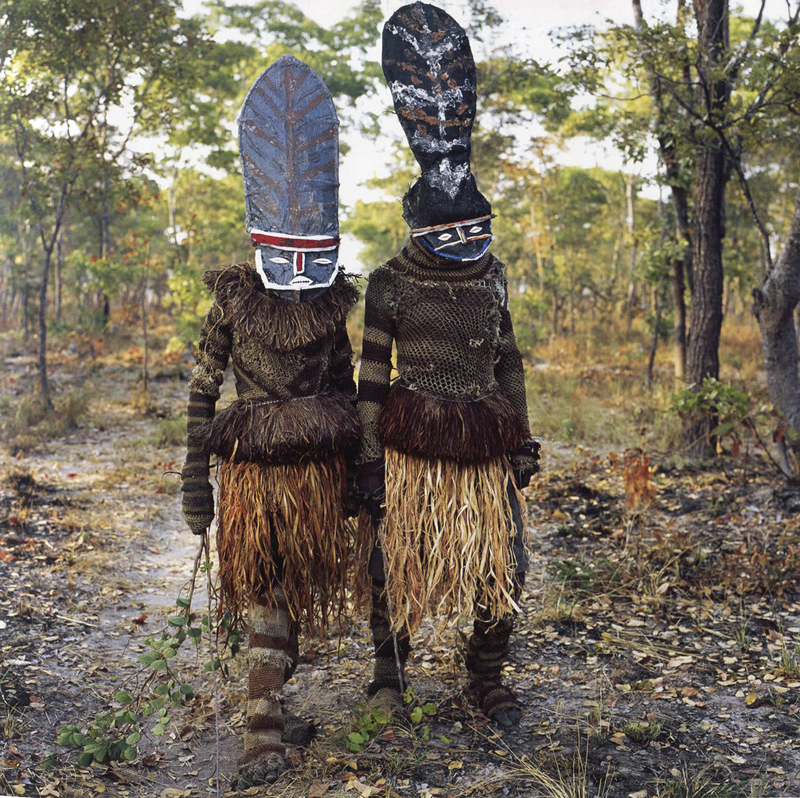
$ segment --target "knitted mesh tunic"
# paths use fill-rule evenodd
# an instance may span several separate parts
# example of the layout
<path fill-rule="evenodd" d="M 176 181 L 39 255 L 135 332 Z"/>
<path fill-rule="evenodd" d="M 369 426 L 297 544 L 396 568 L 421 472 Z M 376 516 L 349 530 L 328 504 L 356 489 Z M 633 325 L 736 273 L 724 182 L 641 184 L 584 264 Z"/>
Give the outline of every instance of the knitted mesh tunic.
<path fill-rule="evenodd" d="M 215 514 L 209 479 L 210 454 L 221 458 L 217 540 L 224 605 L 240 618 L 249 598 L 269 592 L 276 579 L 282 584 L 292 617 L 316 628 L 327 626 L 329 612 L 342 613 L 354 555 L 351 525 L 346 521 L 347 463 L 357 453 L 360 429 L 356 410 L 351 347 L 346 328 L 346 315 L 359 296 L 356 288 L 343 273 L 322 295 L 303 303 L 288 302 L 267 292 L 254 268 L 245 263 L 205 274 L 204 281 L 216 296 L 202 327 L 197 363 L 190 381 L 187 459 L 182 473 L 184 517 L 195 532 L 205 531 Z M 232 362 L 238 398 L 216 415 L 215 409 L 228 360 Z"/>
<path fill-rule="evenodd" d="M 237 462 L 287 463 L 306 458 L 325 458 L 355 448 L 359 428 L 352 407 L 355 391 L 351 358 L 352 352 L 345 324 L 347 312 L 357 299 L 357 290 L 342 273 L 323 295 L 306 303 L 291 303 L 267 293 L 254 269 L 248 265 L 237 265 L 222 271 L 207 272 L 203 280 L 216 296 L 202 327 L 198 358 L 189 384 L 189 456 L 196 454 L 206 458 L 212 453 Z M 232 358 L 238 400 L 213 416 L 228 359 Z"/>
<path fill-rule="evenodd" d="M 383 474 L 385 460 L 386 512 L 381 541 L 387 590 L 391 598 L 393 628 L 414 631 L 425 615 L 461 616 L 483 607 L 496 619 L 518 610 L 513 593 L 517 567 L 512 541 L 516 531 L 509 466 L 536 470 L 537 446 L 525 444 L 530 440 L 522 360 L 512 331 L 504 264 L 489 253 L 474 262 L 455 262 L 430 254 L 412 239 L 402 252 L 370 275 L 366 296 L 364 340 L 359 382 L 359 411 L 362 427 L 362 474 L 366 477 Z M 392 343 L 396 346 L 397 378 L 390 382 Z"/>
<path fill-rule="evenodd" d="M 402 252 L 370 275 L 366 296 L 364 339 L 358 391 L 360 417 L 363 431 L 362 462 L 381 460 L 387 443 L 405 453 L 474 463 L 510 453 L 530 437 L 522 360 L 517 348 L 509 311 L 504 264 L 488 252 L 476 262 L 452 262 L 429 253 L 412 239 Z M 397 380 L 390 386 L 392 342 L 397 348 Z"/>

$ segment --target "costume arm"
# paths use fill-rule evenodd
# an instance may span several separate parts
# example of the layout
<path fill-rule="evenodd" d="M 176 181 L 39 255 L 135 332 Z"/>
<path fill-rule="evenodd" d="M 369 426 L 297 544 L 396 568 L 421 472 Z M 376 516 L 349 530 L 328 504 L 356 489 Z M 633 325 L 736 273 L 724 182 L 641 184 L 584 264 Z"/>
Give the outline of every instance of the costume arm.
<path fill-rule="evenodd" d="M 214 517 L 213 491 L 209 479 L 209 456 L 204 450 L 203 441 L 198 438 L 197 429 L 205 422 L 213 418 L 217 401 L 231 349 L 232 337 L 221 307 L 215 302 L 209 310 L 202 327 L 196 365 L 189 383 L 189 398 L 187 414 L 187 457 L 181 474 L 183 497 L 182 505 L 184 518 L 194 534 L 202 534 L 210 525 Z"/>
<path fill-rule="evenodd" d="M 356 396 L 356 387 L 354 379 L 354 368 L 352 360 L 352 348 L 348 334 L 345 319 L 343 319 L 336 326 L 331 362 L 331 374 L 334 387 L 342 393 L 354 400 Z"/>
<path fill-rule="evenodd" d="M 530 476 L 538 471 L 539 443 L 531 439 L 526 396 L 523 362 L 516 341 L 509 309 L 507 287 L 504 283 L 504 299 L 500 311 L 500 322 L 498 356 L 495 366 L 495 376 L 501 392 L 505 395 L 522 420 L 527 439 L 510 454 L 511 464 L 519 487 L 526 487 L 530 480 Z"/>
<path fill-rule="evenodd" d="M 383 486 L 383 447 L 378 434 L 378 415 L 389 391 L 390 384 L 392 343 L 394 339 L 394 322 L 388 294 L 390 286 L 382 269 L 377 269 L 370 277 L 365 298 L 365 316 L 362 355 L 358 385 L 358 408 L 362 431 L 362 442 L 360 486 L 365 493 L 372 494 Z"/>

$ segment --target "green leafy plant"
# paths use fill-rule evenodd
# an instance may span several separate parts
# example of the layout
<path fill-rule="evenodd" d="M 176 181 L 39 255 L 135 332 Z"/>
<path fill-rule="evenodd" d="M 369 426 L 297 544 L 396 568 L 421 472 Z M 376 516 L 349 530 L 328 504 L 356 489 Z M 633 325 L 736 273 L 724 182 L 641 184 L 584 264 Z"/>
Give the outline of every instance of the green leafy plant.
<path fill-rule="evenodd" d="M 430 703 L 416 703 L 416 698 L 410 686 L 404 693 L 404 703 L 409 707 L 409 719 L 419 733 L 423 741 L 427 742 L 430 738 L 430 725 L 427 719 L 435 715 L 438 709 L 437 705 Z"/>
<path fill-rule="evenodd" d="M 165 735 L 172 711 L 191 701 L 195 696 L 194 686 L 180 677 L 173 663 L 180 649 L 189 640 L 198 650 L 204 636 L 210 635 L 215 642 L 222 638 L 223 651 L 228 648 L 232 657 L 240 651 L 242 633 L 232 626 L 231 615 L 226 613 L 218 620 L 207 614 L 201 617 L 199 625 L 194 624 L 190 598 L 179 597 L 175 603 L 182 613 L 170 616 L 165 629 L 159 637 L 147 637 L 144 642 L 148 649 L 139 658 L 144 678 L 136 690 L 122 689 L 115 692 L 114 701 L 118 708 L 102 710 L 87 725 L 69 724 L 59 728 L 57 743 L 64 747 L 82 749 L 76 761 L 82 766 L 109 761 L 131 762 L 139 755 L 138 745 L 147 731 L 157 737 Z M 205 662 L 204 669 L 209 672 L 219 670 L 227 676 L 228 668 L 215 644 L 213 656 Z M 207 573 L 211 565 L 207 560 L 198 570 Z"/>
<path fill-rule="evenodd" d="M 663 724 L 658 721 L 627 721 L 622 724 L 621 730 L 629 740 L 635 743 L 643 746 L 659 738 L 662 732 Z"/>
<path fill-rule="evenodd" d="M 357 753 L 362 752 L 386 727 L 390 721 L 389 715 L 378 708 L 361 705 L 358 708 L 358 728 L 348 734 L 345 745 L 348 750 Z"/>
<path fill-rule="evenodd" d="M 710 376 L 705 378 L 699 389 L 689 387 L 673 394 L 671 398 L 671 409 L 682 417 L 693 416 L 700 418 L 714 418 L 716 423 L 710 433 L 716 440 L 716 449 L 719 454 L 723 451 L 723 444 L 728 441 L 733 456 L 738 457 L 746 429 L 756 433 L 756 423 L 768 414 L 768 409 L 764 406 L 755 409 L 748 393 L 735 386 L 723 383 Z"/>

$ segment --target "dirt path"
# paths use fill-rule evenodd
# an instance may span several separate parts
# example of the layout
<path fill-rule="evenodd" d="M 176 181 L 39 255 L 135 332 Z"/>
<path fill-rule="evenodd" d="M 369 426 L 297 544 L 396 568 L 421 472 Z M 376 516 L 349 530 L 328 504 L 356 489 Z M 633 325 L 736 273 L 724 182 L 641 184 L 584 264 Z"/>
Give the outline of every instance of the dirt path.
<path fill-rule="evenodd" d="M 457 629 L 436 638 L 432 626 L 414 645 L 409 674 L 417 697 L 409 719 L 387 729 L 374 729 L 360 705 L 370 673 L 368 631 L 363 619 L 350 624 L 336 641 L 302 640 L 301 668 L 284 692 L 288 710 L 318 723 L 317 741 L 294 753 L 295 768 L 274 786 L 248 793 L 281 796 L 391 796 L 544 795 L 671 796 L 800 795 L 800 526 L 792 493 L 774 497 L 775 477 L 756 462 L 728 462 L 709 471 L 673 470 L 625 490 L 621 463 L 552 447 L 546 473 L 528 492 L 532 564 L 508 676 L 515 680 L 526 709 L 519 729 L 500 734 L 466 703 Z M 176 673 L 194 685 L 195 698 L 173 712 L 164 736 L 156 736 L 149 721 L 136 761 L 80 767 L 76 750 L 57 746 L 56 729 L 70 723 L 85 729 L 98 711 L 121 709 L 114 697 L 120 689 L 135 691 L 149 671 L 138 662 L 148 636 L 160 636 L 191 573 L 197 545 L 180 518 L 176 476 L 184 453 L 179 443 L 157 444 L 157 435 L 183 412 L 185 382 L 173 367 L 153 383 L 148 413 L 137 400 L 137 367 L 96 363 L 90 371 L 67 359 L 53 372 L 56 386 L 82 385 L 94 395 L 86 424 L 17 459 L 3 455 L 0 507 L 0 793 L 31 796 L 195 796 L 215 794 L 217 762 L 224 792 L 228 791 L 242 732 L 245 688 L 242 656 L 230 661 L 230 679 L 216 679 L 220 739 L 217 753 L 214 681 L 202 668 L 208 652 L 178 651 Z M 14 403 L 32 383 L 31 363 L 7 356 L 1 394 Z M 655 502 L 634 512 L 624 499 L 645 489 L 655 490 Z M 363 730 L 362 745 L 349 744 L 348 734 Z M 205 601 L 201 588 L 193 600 L 199 609 Z"/>

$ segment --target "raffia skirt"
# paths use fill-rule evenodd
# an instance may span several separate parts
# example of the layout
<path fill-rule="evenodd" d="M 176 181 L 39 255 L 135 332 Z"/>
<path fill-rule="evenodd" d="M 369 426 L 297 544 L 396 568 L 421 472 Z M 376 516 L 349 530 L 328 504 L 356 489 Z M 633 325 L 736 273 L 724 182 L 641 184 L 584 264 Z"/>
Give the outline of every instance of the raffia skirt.
<path fill-rule="evenodd" d="M 354 584 L 355 562 L 363 562 L 363 551 L 372 541 L 358 545 L 356 527 L 346 517 L 347 486 L 345 458 L 340 456 L 328 460 L 274 465 L 225 461 L 220 463 L 217 535 L 217 548 L 220 565 L 220 584 L 223 606 L 239 622 L 243 621 L 250 600 L 256 597 L 268 604 L 273 601 L 272 586 L 280 584 L 286 597 L 290 620 L 309 632 L 324 634 L 332 620 L 340 618 L 347 609 L 348 591 Z"/>
<path fill-rule="evenodd" d="M 515 575 L 526 568 L 527 558 L 522 547 L 521 531 L 515 522 L 511 496 L 524 509 L 524 501 L 514 485 L 509 464 L 505 456 L 478 463 L 466 463 L 406 454 L 386 446 L 386 513 L 380 536 L 393 628 L 415 630 L 425 616 L 441 616 L 445 619 L 480 616 L 498 619 L 520 610 L 513 598 Z"/>

